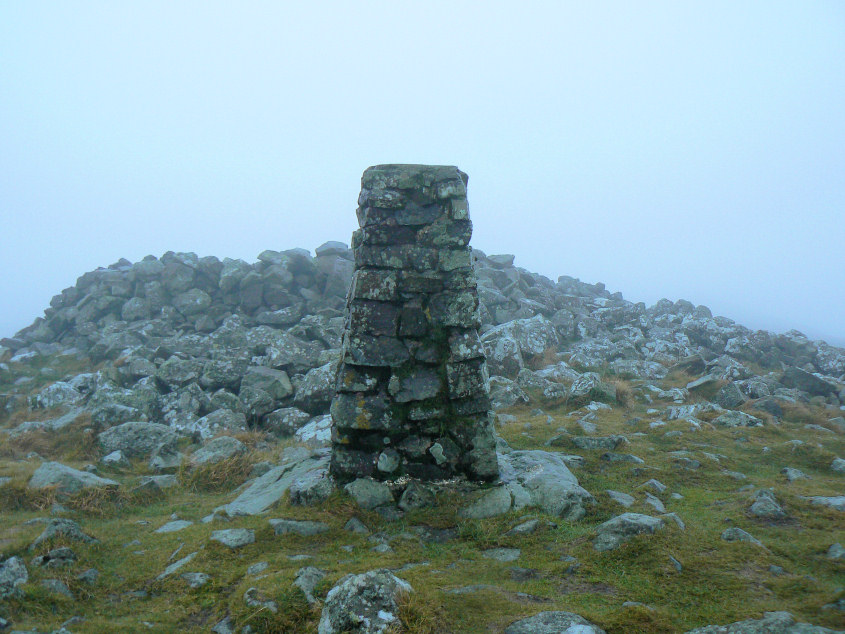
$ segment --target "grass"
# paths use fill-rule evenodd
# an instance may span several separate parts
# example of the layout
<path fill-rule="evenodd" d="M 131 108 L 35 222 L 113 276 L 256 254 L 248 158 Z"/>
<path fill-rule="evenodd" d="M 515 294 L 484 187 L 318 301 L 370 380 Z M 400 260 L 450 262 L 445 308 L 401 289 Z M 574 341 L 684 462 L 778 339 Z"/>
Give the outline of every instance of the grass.
<path fill-rule="evenodd" d="M 257 461 L 279 459 L 282 445 L 269 446 L 261 433 L 239 437 L 250 449 L 244 456 L 178 473 L 179 485 L 154 498 L 128 494 L 148 467 L 140 461 L 127 470 L 103 473 L 123 484 L 118 491 L 90 491 L 59 499 L 54 492 L 29 490 L 25 484 L 39 461 L 21 459 L 31 450 L 78 468 L 97 457 L 81 422 L 55 436 L 32 436 L 2 448 L 0 475 L 14 478 L 0 489 L 0 559 L 19 554 L 27 561 L 60 542 L 27 551 L 39 533 L 57 500 L 98 544 L 68 543 L 79 559 L 67 570 L 44 570 L 29 565 L 30 581 L 22 587 L 22 596 L 0 602 L 0 608 L 16 629 L 54 629 L 73 614 L 86 619 L 71 628 L 75 633 L 137 631 L 206 632 L 227 614 L 238 630 L 248 624 L 257 632 L 315 632 L 325 594 L 344 575 L 387 566 L 412 585 L 414 591 L 399 598 L 397 632 L 434 634 L 454 632 L 499 632 L 516 619 L 547 610 L 572 610 L 611 632 L 681 632 L 699 626 L 760 617 L 765 610 L 789 610 L 799 621 L 842 628 L 842 614 L 820 608 L 843 595 L 845 566 L 824 556 L 833 542 L 845 543 L 843 513 L 809 503 L 807 496 L 841 494 L 843 477 L 829 470 L 834 456 L 845 457 L 845 437 L 804 428 L 805 423 L 826 420 L 823 410 L 805 405 L 785 408 L 784 421 L 757 429 L 691 428 L 683 420 L 650 429 L 647 407 L 664 407 L 672 403 L 642 404 L 628 381 L 616 380 L 617 404 L 596 414 L 597 435 L 625 434 L 631 442 L 620 451 L 643 457 L 647 467 L 601 460 L 601 452 L 578 451 L 585 464 L 573 472 L 597 500 L 583 519 L 572 523 L 529 509 L 483 520 L 465 520 L 457 514 L 464 501 L 460 492 L 441 492 L 434 508 L 411 512 L 395 522 L 359 508 L 344 493 L 336 492 L 320 508 L 294 507 L 282 501 L 266 515 L 202 522 L 216 507 L 230 501 Z M 652 477 L 669 487 L 660 499 L 687 524 L 683 531 L 672 521 L 654 536 L 633 539 L 618 550 L 600 553 L 591 546 L 597 525 L 624 510 L 604 493 L 607 488 L 632 494 L 637 500 L 629 511 L 655 515 L 640 486 Z M 535 414 L 536 405 L 512 408 L 513 421 L 497 429 L 512 447 L 574 452 L 564 436 L 559 447 L 544 444 L 562 433 L 582 434 L 574 404 L 557 404 Z M 773 488 L 790 518 L 785 522 L 768 522 L 749 515 L 750 485 Z M 311 538 L 274 534 L 267 520 L 274 517 L 325 521 L 331 530 Z M 209 540 L 212 530 L 236 527 L 254 529 L 257 542 L 234 551 Z M 315 566 L 328 573 L 315 592 L 317 603 L 311 607 L 292 583 L 302 566 Z M 178 574 L 156 581 L 166 566 L 194 551 L 197 556 L 180 572 L 206 572 L 212 581 L 194 590 Z M 723 529 L 740 526 L 762 541 L 765 548 L 720 540 Z M 518 561 L 503 563 L 483 557 L 483 550 L 500 547 L 521 549 Z M 454 538 L 442 543 L 420 539 L 417 526 L 454 530 Z M 74 600 L 46 592 L 40 581 L 51 578 L 66 582 Z M 528 535 L 507 535 L 509 530 L 529 517 L 544 520 L 542 527 Z M 177 533 L 154 532 L 174 516 L 195 522 Z M 370 537 L 349 533 L 342 527 L 354 515 L 372 531 Z M 669 452 L 684 451 L 702 464 L 697 470 L 684 469 Z M 249 589 L 275 604 L 277 612 L 243 601 Z M 788 465 L 810 476 L 789 484 L 779 470 Z M 101 573 L 96 584 L 88 586 L 76 577 L 92 566 Z M 392 552 L 373 552 L 376 533 L 390 544 Z M 266 571 L 249 576 L 248 566 L 266 561 Z M 737 482 L 724 471 L 743 473 L 747 479 Z M 674 375 L 663 387 L 686 380 Z M 635 416 L 643 420 L 635 427 L 626 422 Z M 669 556 L 682 563 L 678 571 Z"/>

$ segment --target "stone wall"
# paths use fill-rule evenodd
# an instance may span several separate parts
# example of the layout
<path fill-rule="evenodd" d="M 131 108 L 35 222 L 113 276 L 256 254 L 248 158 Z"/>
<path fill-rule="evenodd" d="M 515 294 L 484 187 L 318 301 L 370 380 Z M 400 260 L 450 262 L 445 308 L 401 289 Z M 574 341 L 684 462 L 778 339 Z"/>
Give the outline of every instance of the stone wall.
<path fill-rule="evenodd" d="M 472 231 L 466 196 L 467 176 L 453 166 L 385 165 L 365 170 L 357 213 L 360 227 L 353 235 L 355 270 L 347 301 L 346 324 L 335 398 L 332 404 L 333 433 L 332 471 L 340 481 L 366 476 L 390 480 L 404 475 L 424 479 L 446 479 L 462 473 L 473 479 L 492 479 L 498 475 L 494 441 L 489 416 L 490 406 L 484 350 L 477 333 L 480 321 L 476 279 L 469 242 Z"/>

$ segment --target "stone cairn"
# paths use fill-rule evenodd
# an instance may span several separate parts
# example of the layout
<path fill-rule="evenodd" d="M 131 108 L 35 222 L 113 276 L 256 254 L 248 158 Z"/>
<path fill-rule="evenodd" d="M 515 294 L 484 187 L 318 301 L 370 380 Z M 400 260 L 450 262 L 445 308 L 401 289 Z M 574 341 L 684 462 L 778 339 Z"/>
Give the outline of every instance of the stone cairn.
<path fill-rule="evenodd" d="M 355 271 L 347 298 L 345 330 L 335 396 L 332 403 L 332 473 L 340 482 L 367 476 L 383 480 L 395 480 L 405 476 L 426 480 L 443 480 L 462 475 L 473 480 L 494 480 L 498 475 L 484 353 L 476 328 L 480 326 L 476 278 L 469 243 L 472 231 L 466 196 L 467 175 L 452 166 L 380 165 L 364 171 L 357 213 L 360 228 L 352 235 Z"/>

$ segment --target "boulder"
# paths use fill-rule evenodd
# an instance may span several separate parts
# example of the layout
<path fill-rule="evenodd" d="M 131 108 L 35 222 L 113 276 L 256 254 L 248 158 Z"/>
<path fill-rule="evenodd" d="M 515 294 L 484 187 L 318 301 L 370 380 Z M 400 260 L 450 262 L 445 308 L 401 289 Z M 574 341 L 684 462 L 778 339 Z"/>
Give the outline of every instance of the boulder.
<path fill-rule="evenodd" d="M 146 457 L 150 455 L 163 444 L 175 446 L 179 437 L 172 429 L 165 425 L 145 422 L 127 422 L 102 432 L 98 436 L 100 447 L 105 454 L 120 450 L 127 457 Z"/>
<path fill-rule="evenodd" d="M 268 472 L 252 481 L 240 494 L 235 500 L 217 509 L 226 512 L 228 516 L 253 515 L 264 512 L 280 500 L 288 492 L 289 488 L 294 481 L 304 476 L 313 470 L 324 470 L 328 468 L 329 458 L 328 452 L 324 451 L 314 455 L 309 451 L 302 448 L 288 453 L 282 465 L 272 468 Z"/>
<path fill-rule="evenodd" d="M 715 398 L 715 402 L 722 407 L 729 409 L 737 408 L 746 402 L 747 398 L 736 383 L 732 382 L 720 389 Z"/>
<path fill-rule="evenodd" d="M 832 395 L 836 396 L 840 389 L 832 383 L 818 376 L 794 366 L 789 366 L 784 372 L 780 380 L 781 384 L 788 388 L 792 388 L 800 390 L 814 396 L 819 396 L 826 397 Z"/>
<path fill-rule="evenodd" d="M 20 593 L 18 587 L 26 583 L 29 578 L 28 572 L 24 562 L 20 557 L 15 556 L 3 561 L 0 565 L 0 600 L 15 596 Z"/>
<path fill-rule="evenodd" d="M 64 518 L 53 518 L 48 521 L 43 533 L 33 541 L 28 549 L 33 550 L 41 544 L 57 538 L 85 543 L 98 543 L 100 541 L 84 533 L 77 522 Z"/>
<path fill-rule="evenodd" d="M 758 546 L 763 546 L 762 543 L 747 532 L 737 527 L 732 527 L 725 530 L 721 535 L 721 539 L 728 542 L 744 542 L 751 543 Z"/>
<path fill-rule="evenodd" d="M 573 521 L 582 518 L 586 513 L 585 506 L 595 503 L 593 496 L 579 485 L 576 477 L 571 473 L 563 460 L 558 454 L 537 450 L 509 451 L 499 455 L 500 478 L 503 483 L 510 486 L 515 500 L 519 498 L 528 499 L 530 505 L 541 507 L 545 512 Z"/>
<path fill-rule="evenodd" d="M 246 453 L 246 446 L 240 441 L 235 438 L 227 436 L 222 436 L 213 439 L 191 456 L 190 460 L 191 466 L 197 466 L 205 464 L 214 464 L 241 454 Z"/>
<path fill-rule="evenodd" d="M 368 509 L 373 509 L 383 505 L 394 503 L 394 499 L 388 486 L 382 482 L 375 481 L 369 478 L 359 478 L 344 486 L 345 491 L 352 497 L 361 508 Z"/>
<path fill-rule="evenodd" d="M 786 514 L 783 509 L 777 501 L 772 490 L 768 489 L 761 489 L 756 495 L 752 504 L 749 509 L 749 512 L 756 517 L 771 520 L 786 518 Z"/>
<path fill-rule="evenodd" d="M 212 532 L 210 539 L 220 543 L 232 549 L 240 548 L 249 544 L 255 543 L 255 535 L 252 529 L 236 528 L 234 529 L 225 529 Z"/>
<path fill-rule="evenodd" d="M 297 387 L 293 403 L 298 408 L 313 415 L 327 413 L 335 392 L 335 381 L 337 369 L 337 363 L 331 362 L 311 370 L 306 374 L 302 381 Z"/>
<path fill-rule="evenodd" d="M 29 488 L 40 488 L 55 487 L 59 493 L 68 494 L 74 494 L 86 488 L 111 487 L 118 487 L 119 485 L 116 481 L 100 477 L 88 472 L 75 469 L 57 462 L 45 462 L 35 471 L 28 484 Z"/>
<path fill-rule="evenodd" d="M 653 534 L 665 526 L 663 519 L 636 513 L 624 513 L 605 522 L 597 527 L 597 536 L 594 542 L 594 548 L 599 551 L 614 550 L 634 537 L 641 534 Z"/>
<path fill-rule="evenodd" d="M 337 634 L 350 631 L 362 634 L 382 634 L 398 622 L 397 614 L 398 610 L 397 601 L 402 593 L 408 593 L 412 591 L 411 585 L 400 579 L 384 568 L 356 575 L 346 575 L 329 591 L 324 604 L 318 629 L 318 634 Z"/>

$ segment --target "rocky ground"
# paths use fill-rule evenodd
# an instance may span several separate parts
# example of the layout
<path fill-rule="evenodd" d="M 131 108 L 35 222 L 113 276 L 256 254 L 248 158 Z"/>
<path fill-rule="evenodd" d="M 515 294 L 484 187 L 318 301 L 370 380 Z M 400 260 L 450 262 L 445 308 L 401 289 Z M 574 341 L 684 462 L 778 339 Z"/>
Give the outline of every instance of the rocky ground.
<path fill-rule="evenodd" d="M 481 317 L 498 433 L 500 481 L 491 485 L 356 482 L 339 488 L 326 473 L 330 404 L 353 256 L 344 244 L 327 242 L 312 255 L 302 250 L 262 253 L 255 264 L 175 253 L 89 272 L 53 300 L 44 317 L 0 346 L 0 631 L 81 632 L 139 631 L 308 632 L 830 632 L 845 626 L 845 351 L 800 335 L 754 332 L 686 301 L 634 304 L 602 287 L 563 276 L 556 282 L 513 266 L 513 256 L 476 254 Z"/>

